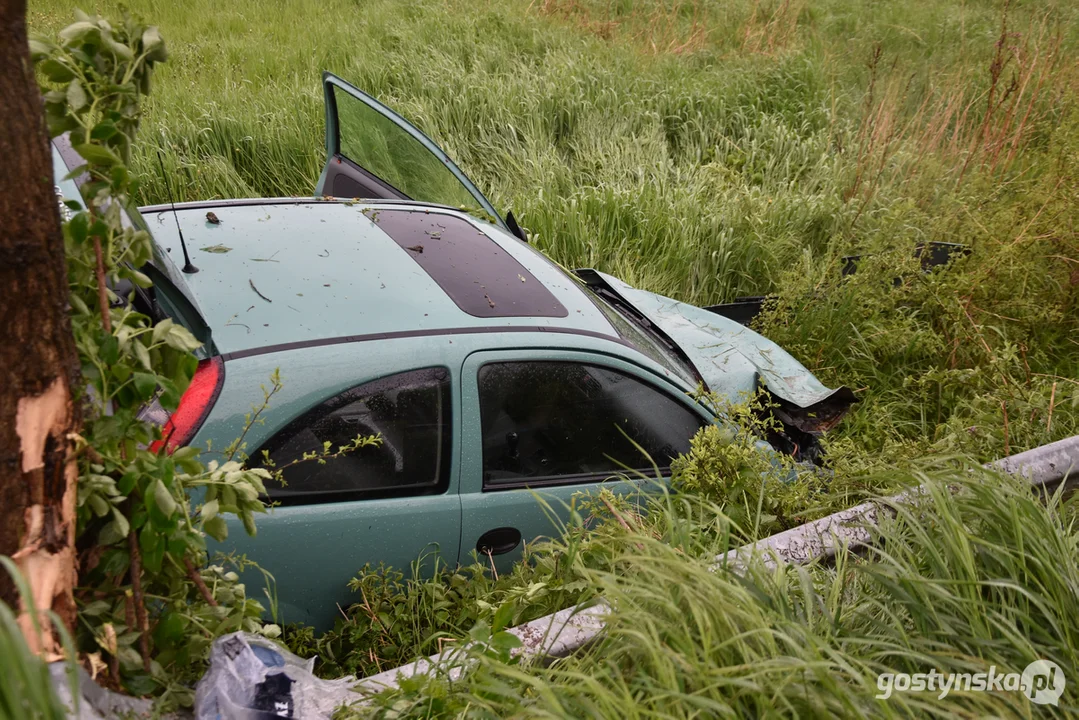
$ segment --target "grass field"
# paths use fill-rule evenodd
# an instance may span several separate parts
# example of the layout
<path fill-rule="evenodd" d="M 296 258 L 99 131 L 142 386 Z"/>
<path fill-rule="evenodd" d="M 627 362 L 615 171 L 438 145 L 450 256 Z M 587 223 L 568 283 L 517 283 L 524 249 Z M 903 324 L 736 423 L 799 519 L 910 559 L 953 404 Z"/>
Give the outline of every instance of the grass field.
<path fill-rule="evenodd" d="M 785 299 L 763 326 L 825 380 L 858 388 L 865 400 L 844 432 L 877 453 L 903 458 L 956 447 L 987 459 L 1079 431 L 1079 249 L 1075 176 L 1079 136 L 1076 96 L 1079 9 L 1070 3 L 915 2 L 911 3 L 801 2 L 604 2 L 593 0 L 398 3 L 294 0 L 224 4 L 195 0 L 179 4 L 139 0 L 128 5 L 163 29 L 172 56 L 156 78 L 135 161 L 146 203 L 167 200 L 156 153 L 161 148 L 177 199 L 311 194 L 324 158 L 320 71 L 330 69 L 398 110 L 439 141 L 501 209 L 512 208 L 547 253 L 568 266 L 597 266 L 637 285 L 702 305 L 780 290 Z M 909 276 L 898 289 L 890 281 L 917 243 L 931 240 L 967 243 L 975 252 L 954 271 L 932 281 Z M 72 18 L 67 1 L 35 0 L 29 11 L 33 30 L 54 31 Z M 840 256 L 891 250 L 852 281 L 839 282 Z M 116 14 L 116 5 L 105 3 L 86 10 Z"/>
<path fill-rule="evenodd" d="M 757 325 L 830 384 L 847 384 L 863 399 L 831 439 L 832 507 L 921 476 L 907 474 L 954 455 L 982 462 L 1079 432 L 1079 7 L 1070 2 L 729 0 L 721 2 L 578 0 L 398 2 L 285 0 L 227 3 L 135 0 L 126 4 L 163 31 L 171 58 L 158 72 L 134 160 L 144 202 L 168 201 L 156 154 L 161 149 L 176 199 L 312 194 L 324 158 L 321 71 L 329 69 L 393 107 L 436 139 L 501 209 L 512 208 L 543 250 L 566 266 L 594 266 L 639 286 L 702 305 L 765 292 L 779 295 Z M 1013 486 L 985 483 L 1016 509 L 992 507 L 994 494 L 972 490 L 974 500 L 940 501 L 931 514 L 893 531 L 896 550 L 868 569 L 776 577 L 743 587 L 636 535 L 609 551 L 622 560 L 620 575 L 588 567 L 587 581 L 628 608 L 614 632 L 620 642 L 533 681 L 496 662 L 463 694 L 480 693 L 475 714 L 532 713 L 550 717 L 596 713 L 716 715 L 777 711 L 814 715 L 883 713 L 868 678 L 882 667 L 980 667 L 1048 654 L 1076 668 L 1075 571 L 1070 562 L 1077 538 L 1072 507 L 1023 505 Z M 1032 707 L 967 697 L 964 704 L 911 701 L 888 707 L 887 713 L 1030 716 Z M 924 275 L 915 269 L 914 248 L 927 240 L 965 243 L 972 251 L 945 271 Z M 458 690 L 431 686 L 400 700 L 412 715 L 470 708 Z M 71 21 L 71 4 L 62 0 L 31 0 L 30 28 L 50 33 Z M 857 274 L 843 278 L 841 257 L 863 254 Z M 686 597 L 648 595 L 649 588 L 684 587 Z M 82 8 L 116 16 L 116 3 Z M 645 622 L 649 613 L 671 621 L 662 627 Z M 686 606 L 713 609 L 687 620 Z M 731 619 L 717 614 L 734 606 L 745 612 Z"/>

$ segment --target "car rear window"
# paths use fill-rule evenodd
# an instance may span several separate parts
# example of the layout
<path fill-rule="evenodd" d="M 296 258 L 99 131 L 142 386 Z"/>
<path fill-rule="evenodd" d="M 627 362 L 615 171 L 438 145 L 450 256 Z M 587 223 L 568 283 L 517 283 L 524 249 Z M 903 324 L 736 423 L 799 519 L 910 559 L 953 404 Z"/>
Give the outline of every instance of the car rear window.
<path fill-rule="evenodd" d="M 450 376 L 446 368 L 429 368 L 400 373 L 360 385 L 330 398 L 299 416 L 269 440 L 253 458 L 264 458 L 264 449 L 274 468 L 281 469 L 285 486 L 268 483 L 269 498 L 284 505 L 322 503 L 445 492 L 449 479 L 451 444 Z M 321 461 L 304 459 L 313 453 L 320 454 L 328 442 L 331 450 L 350 444 L 357 436 L 380 436 L 379 445 L 363 447 L 336 458 Z"/>

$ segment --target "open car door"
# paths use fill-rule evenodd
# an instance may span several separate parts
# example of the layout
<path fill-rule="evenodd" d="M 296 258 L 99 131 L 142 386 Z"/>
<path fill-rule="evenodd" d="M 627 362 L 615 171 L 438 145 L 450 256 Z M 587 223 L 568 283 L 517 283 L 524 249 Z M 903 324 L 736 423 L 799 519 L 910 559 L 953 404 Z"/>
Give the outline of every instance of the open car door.
<path fill-rule="evenodd" d="M 327 162 L 316 189 L 316 194 L 350 198 L 405 200 L 448 206 L 488 216 L 490 221 L 520 237 L 514 221 L 507 224 L 492 205 L 447 155 L 423 133 L 384 105 L 331 73 L 325 71 L 323 78 L 325 99 Z"/>

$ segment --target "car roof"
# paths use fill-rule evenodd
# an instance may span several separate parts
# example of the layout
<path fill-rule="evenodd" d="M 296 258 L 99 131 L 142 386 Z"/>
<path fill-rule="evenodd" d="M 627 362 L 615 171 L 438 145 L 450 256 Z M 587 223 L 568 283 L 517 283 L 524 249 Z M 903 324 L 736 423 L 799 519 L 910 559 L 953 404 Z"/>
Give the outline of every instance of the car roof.
<path fill-rule="evenodd" d="M 217 351 L 223 354 L 249 353 L 362 336 L 512 331 L 530 328 L 601 335 L 618 341 L 618 334 L 580 285 L 538 251 L 496 227 L 449 208 L 408 203 L 285 198 L 265 200 L 200 202 L 140 209 L 159 249 L 158 262 L 173 265 L 164 269 L 174 282 L 183 283 L 210 330 Z M 196 273 L 179 272 L 184 263 L 177 227 L 181 230 Z"/>

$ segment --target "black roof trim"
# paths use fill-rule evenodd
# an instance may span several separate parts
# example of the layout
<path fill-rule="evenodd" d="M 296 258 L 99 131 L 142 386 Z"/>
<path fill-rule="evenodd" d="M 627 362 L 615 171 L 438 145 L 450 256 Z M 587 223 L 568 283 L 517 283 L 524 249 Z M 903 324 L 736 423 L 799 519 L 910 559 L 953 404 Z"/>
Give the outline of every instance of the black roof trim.
<path fill-rule="evenodd" d="M 272 345 L 236 351 L 220 355 L 224 361 L 228 361 L 266 354 L 307 348 L 382 340 L 418 337 L 430 337 L 475 334 L 506 333 L 552 333 L 585 336 L 605 340 L 634 349 L 632 345 L 619 337 L 587 330 L 541 326 L 480 326 L 387 332 L 325 338 Z"/>

